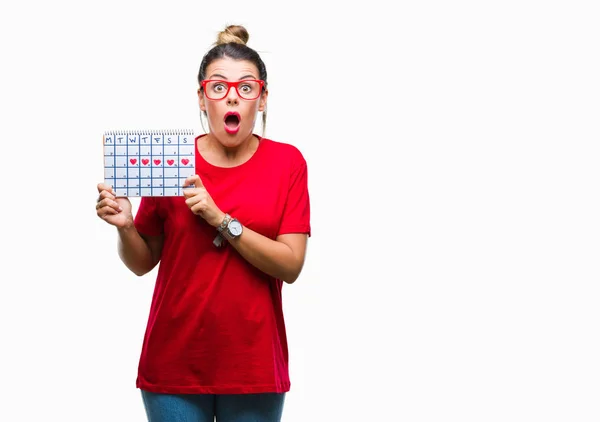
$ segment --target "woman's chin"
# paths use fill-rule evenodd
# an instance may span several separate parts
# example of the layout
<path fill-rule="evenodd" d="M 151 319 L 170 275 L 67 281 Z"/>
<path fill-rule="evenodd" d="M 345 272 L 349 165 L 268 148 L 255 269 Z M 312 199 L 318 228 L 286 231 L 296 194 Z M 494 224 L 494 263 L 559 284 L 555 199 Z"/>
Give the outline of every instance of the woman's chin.
<path fill-rule="evenodd" d="M 213 131 L 213 135 L 219 143 L 228 148 L 234 148 L 239 146 L 245 142 L 249 138 L 253 135 L 254 132 L 246 130 L 244 131 L 240 129 L 234 133 L 229 133 L 225 130 L 214 133 Z"/>

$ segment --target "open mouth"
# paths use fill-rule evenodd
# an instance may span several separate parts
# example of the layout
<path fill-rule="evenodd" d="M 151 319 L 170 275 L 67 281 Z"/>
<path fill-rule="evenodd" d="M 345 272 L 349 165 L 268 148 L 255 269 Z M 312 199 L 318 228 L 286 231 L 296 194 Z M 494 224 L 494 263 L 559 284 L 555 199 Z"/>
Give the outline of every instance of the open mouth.
<path fill-rule="evenodd" d="M 225 131 L 230 134 L 235 134 L 239 130 L 241 119 L 239 113 L 235 112 L 228 112 L 227 114 L 226 112 L 224 119 L 225 126 Z"/>

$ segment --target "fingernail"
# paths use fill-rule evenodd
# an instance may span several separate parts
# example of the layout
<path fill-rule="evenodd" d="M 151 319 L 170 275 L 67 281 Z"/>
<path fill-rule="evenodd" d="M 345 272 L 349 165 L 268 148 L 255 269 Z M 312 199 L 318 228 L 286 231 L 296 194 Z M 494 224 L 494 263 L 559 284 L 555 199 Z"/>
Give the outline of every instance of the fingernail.
<path fill-rule="evenodd" d="M 122 207 L 119 207 L 118 210 L 121 211 L 123 210 Z"/>

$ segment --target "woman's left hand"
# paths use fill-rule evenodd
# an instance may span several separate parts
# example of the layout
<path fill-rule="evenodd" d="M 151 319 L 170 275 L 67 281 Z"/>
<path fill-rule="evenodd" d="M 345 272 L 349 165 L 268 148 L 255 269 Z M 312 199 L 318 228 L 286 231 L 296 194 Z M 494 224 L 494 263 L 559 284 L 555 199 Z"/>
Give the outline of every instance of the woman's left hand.
<path fill-rule="evenodd" d="M 192 188 L 184 188 L 183 193 L 186 200 L 186 204 L 193 213 L 205 219 L 207 223 L 215 227 L 219 226 L 226 215 L 217 207 L 212 198 L 204 186 L 199 176 L 196 174 L 186 179 L 184 186 L 195 186 Z"/>

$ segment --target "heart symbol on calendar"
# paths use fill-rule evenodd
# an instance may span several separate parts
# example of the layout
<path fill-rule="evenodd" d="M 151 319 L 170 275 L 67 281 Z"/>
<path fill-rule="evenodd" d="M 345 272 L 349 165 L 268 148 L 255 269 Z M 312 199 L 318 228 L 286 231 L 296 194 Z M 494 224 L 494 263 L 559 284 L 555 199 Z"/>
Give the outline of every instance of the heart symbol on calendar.
<path fill-rule="evenodd" d="M 168 165 L 173 165 L 174 164 L 174 160 L 167 160 Z"/>
<path fill-rule="evenodd" d="M 181 161 L 183 165 L 187 165 L 189 163 L 189 159 L 185 158 L 184 157 Z"/>
<path fill-rule="evenodd" d="M 148 159 L 142 159 L 142 163 L 143 165 L 147 165 L 148 164 L 150 160 Z"/>
<path fill-rule="evenodd" d="M 159 165 L 161 162 L 161 160 L 159 159 L 155 159 L 154 162 L 155 165 Z"/>
<path fill-rule="evenodd" d="M 130 163 L 133 165 L 135 165 L 137 161 L 137 159 L 132 158 L 131 160 L 130 158 Z"/>

